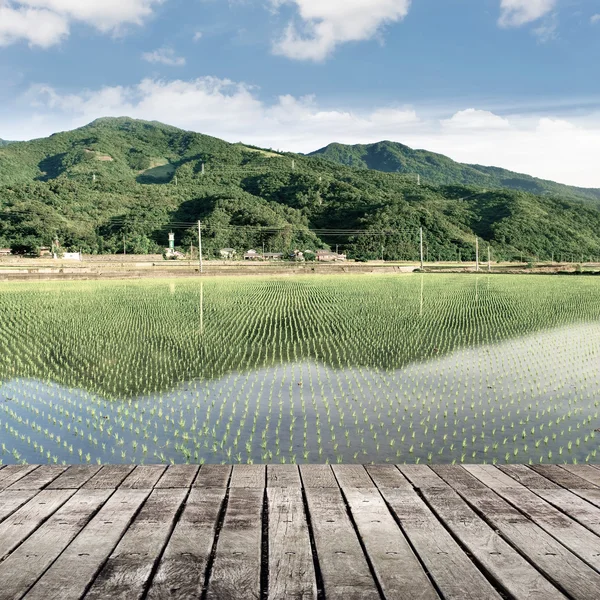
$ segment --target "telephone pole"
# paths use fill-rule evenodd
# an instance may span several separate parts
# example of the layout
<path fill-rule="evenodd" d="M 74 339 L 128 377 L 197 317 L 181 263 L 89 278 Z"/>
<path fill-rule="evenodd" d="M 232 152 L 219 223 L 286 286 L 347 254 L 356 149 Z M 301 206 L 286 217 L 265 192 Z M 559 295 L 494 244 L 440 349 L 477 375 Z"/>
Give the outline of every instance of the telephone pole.
<path fill-rule="evenodd" d="M 476 237 L 476 270 L 478 273 L 479 269 L 479 246 L 478 237 Z"/>
<path fill-rule="evenodd" d="M 124 255 L 126 255 L 126 247 L 125 234 L 123 234 L 123 241 Z"/>
<path fill-rule="evenodd" d="M 424 263 L 423 256 L 424 258 L 423 247 L 423 229 L 421 226 L 420 231 L 420 257 L 421 271 L 423 271 L 424 267 Z"/>
<path fill-rule="evenodd" d="M 421 185 L 420 174 L 417 174 L 417 185 L 419 186 Z"/>
<path fill-rule="evenodd" d="M 488 272 L 491 272 L 491 253 L 490 246 L 488 243 Z"/>
<path fill-rule="evenodd" d="M 202 246 L 201 225 L 201 221 L 198 221 L 198 227 L 199 249 L 199 271 L 201 275 L 203 272 L 202 251 Z"/>

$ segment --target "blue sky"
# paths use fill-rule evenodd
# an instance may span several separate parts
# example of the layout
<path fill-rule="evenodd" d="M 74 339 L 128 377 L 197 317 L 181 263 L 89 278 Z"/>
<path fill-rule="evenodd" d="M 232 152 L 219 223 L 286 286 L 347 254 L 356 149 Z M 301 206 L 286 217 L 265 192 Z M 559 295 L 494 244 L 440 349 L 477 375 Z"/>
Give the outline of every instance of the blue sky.
<path fill-rule="evenodd" d="M 0 0 L 0 138 L 28 139 L 79 126 L 101 116 L 121 115 L 158 120 L 227 139 L 305 153 L 331 142 L 363 143 L 389 139 L 446 154 L 457 160 L 500 166 L 568 183 L 600 187 L 597 159 L 600 148 L 600 0 Z"/>

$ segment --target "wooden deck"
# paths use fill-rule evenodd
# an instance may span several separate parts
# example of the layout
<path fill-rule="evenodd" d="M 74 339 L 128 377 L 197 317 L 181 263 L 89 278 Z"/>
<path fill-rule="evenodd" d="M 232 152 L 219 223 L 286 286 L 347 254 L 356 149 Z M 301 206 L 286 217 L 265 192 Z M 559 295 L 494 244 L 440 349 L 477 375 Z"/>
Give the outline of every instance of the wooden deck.
<path fill-rule="evenodd" d="M 555 598 L 600 599 L 600 466 L 486 466 L 357 465 L 191 466 L 116 466 L 0 466 L 0 600 L 139 599 L 338 599 L 475 600 L 508 598 L 550 600 Z"/>

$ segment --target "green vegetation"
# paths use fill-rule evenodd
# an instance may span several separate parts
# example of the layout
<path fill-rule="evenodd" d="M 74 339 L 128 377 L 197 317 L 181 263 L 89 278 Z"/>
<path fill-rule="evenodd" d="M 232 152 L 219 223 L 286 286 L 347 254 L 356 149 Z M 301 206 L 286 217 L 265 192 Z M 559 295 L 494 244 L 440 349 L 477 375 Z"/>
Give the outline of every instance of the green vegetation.
<path fill-rule="evenodd" d="M 554 258 L 584 262 L 600 255 L 600 211 L 585 198 L 579 201 L 563 186 L 544 196 L 488 185 L 483 192 L 480 180 L 454 176 L 441 159 L 424 172 L 424 183 L 418 186 L 414 176 L 345 166 L 322 158 L 275 152 L 228 142 L 157 123 L 120 118 L 98 120 L 85 127 L 32 142 L 14 143 L 0 149 L 0 244 L 23 252 L 50 245 L 56 236 L 64 249 L 96 253 L 123 253 L 123 239 L 127 253 L 155 253 L 166 247 L 168 231 L 175 229 L 177 247 L 186 250 L 196 239 L 195 221 L 201 219 L 205 230 L 204 249 L 207 257 L 216 257 L 221 248 L 232 247 L 241 255 L 244 250 L 265 246 L 266 251 L 312 250 L 337 245 L 353 259 L 415 260 L 418 256 L 418 229 L 423 226 L 429 260 L 473 260 L 475 235 L 491 245 L 493 260 L 549 260 Z M 331 230 L 354 230 L 352 236 Z"/>
<path fill-rule="evenodd" d="M 5 140 L 0 139 L 0 148 L 3 147 L 7 146 L 14 142 L 12 142 Z"/>
<path fill-rule="evenodd" d="M 416 462 L 503 462 L 595 460 L 598 445 L 594 430 L 599 427 L 600 375 L 596 366 L 600 349 L 600 307 L 595 277 L 417 275 L 363 276 L 310 278 L 223 278 L 111 282 L 5 283 L 0 298 L 0 459 L 6 462 L 154 462 L 158 461 L 297 462 Z"/>
<path fill-rule="evenodd" d="M 588 189 L 565 185 L 500 168 L 458 163 L 445 156 L 424 150 L 415 150 L 397 142 L 383 141 L 378 143 L 363 145 L 346 145 L 335 143 L 309 154 L 308 156 L 319 156 L 340 164 L 365 169 L 371 169 L 387 172 L 410 174 L 416 177 L 417 173 L 429 183 L 444 185 L 458 184 L 488 188 L 508 188 L 538 194 L 550 194 L 568 199 L 589 201 L 596 206 L 600 206 L 600 189 Z"/>

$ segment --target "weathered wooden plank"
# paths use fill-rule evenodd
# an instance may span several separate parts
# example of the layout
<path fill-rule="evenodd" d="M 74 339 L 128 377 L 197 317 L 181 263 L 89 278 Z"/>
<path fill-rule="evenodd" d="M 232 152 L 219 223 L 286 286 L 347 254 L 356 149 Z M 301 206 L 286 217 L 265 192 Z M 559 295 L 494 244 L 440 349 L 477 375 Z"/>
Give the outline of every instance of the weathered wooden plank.
<path fill-rule="evenodd" d="M 411 484 L 398 469 L 395 465 L 389 465 L 366 465 L 365 467 L 371 478 L 378 488 L 395 488 L 408 490 L 412 490 L 413 486 Z"/>
<path fill-rule="evenodd" d="M 45 490 L 40 492 L 27 503 L 0 524 L 0 561 L 16 548 L 25 539 L 73 496 L 75 490 Z"/>
<path fill-rule="evenodd" d="M 541 475 L 530 469 L 527 466 L 519 464 L 511 464 L 507 465 L 499 465 L 498 467 L 501 471 L 509 476 L 519 483 L 532 490 L 543 489 L 557 489 L 559 486 Z"/>
<path fill-rule="evenodd" d="M 436 473 L 436 474 L 455 490 L 484 489 L 488 489 L 488 487 L 478 479 L 472 475 L 460 465 L 434 465 L 431 467 Z"/>
<path fill-rule="evenodd" d="M 337 464 L 332 466 L 334 473 L 340 487 L 365 488 L 373 488 L 375 485 L 365 469 L 364 465 L 348 464 Z"/>
<path fill-rule="evenodd" d="M 136 467 L 123 481 L 118 488 L 122 489 L 153 489 L 156 484 L 166 470 L 166 465 L 141 465 Z"/>
<path fill-rule="evenodd" d="M 236 464 L 233 467 L 230 483 L 230 488 L 249 488 L 264 489 L 266 485 L 266 469 L 265 465 L 256 465 Z"/>
<path fill-rule="evenodd" d="M 471 489 L 463 488 L 458 493 L 507 539 L 514 546 L 527 556 L 549 580 L 571 596 L 585 600 L 591 600 L 597 596 L 597 589 L 600 584 L 600 575 L 540 527 L 490 489 Z M 516 492 L 515 488 L 502 488 L 503 491 Z"/>
<path fill-rule="evenodd" d="M 46 489 L 78 489 L 81 487 L 95 475 L 101 468 L 99 465 L 73 465 L 68 467 L 66 471 L 48 485 Z"/>
<path fill-rule="evenodd" d="M 454 490 L 429 488 L 422 491 L 429 505 L 437 515 L 474 557 L 512 598 L 519 600 L 529 600 L 564 599 L 564 595 L 546 579 L 474 512 Z"/>
<path fill-rule="evenodd" d="M 351 488 L 342 484 L 342 488 L 360 536 L 386 599 L 409 600 L 415 599 L 432 600 L 439 597 L 410 546 L 407 540 L 395 521 L 378 490 L 373 488 Z"/>
<path fill-rule="evenodd" d="M 339 488 L 306 487 L 306 493 L 310 516 L 321 573 L 323 578 L 325 597 L 329 600 L 374 600 L 380 597 L 356 533 L 348 516 L 346 507 Z"/>
<path fill-rule="evenodd" d="M 66 470 L 67 466 L 51 465 L 43 465 L 24 476 L 14 483 L 7 489 L 14 490 L 41 490 L 57 478 Z"/>
<path fill-rule="evenodd" d="M 132 465 L 105 465 L 96 474 L 83 485 L 83 489 L 116 489 L 135 467 Z"/>
<path fill-rule="evenodd" d="M 529 468 L 558 485 L 568 489 L 598 489 L 598 487 L 576 475 L 556 465 L 541 465 L 531 465 Z"/>
<path fill-rule="evenodd" d="M 37 494 L 37 490 L 6 490 L 0 493 L 0 522 L 1 522 L 28 502 Z"/>
<path fill-rule="evenodd" d="M 584 499 L 596 507 L 600 507 L 600 490 L 592 489 L 594 490 L 568 490 L 575 493 L 580 497 Z"/>
<path fill-rule="evenodd" d="M 305 488 L 313 487 L 318 488 L 332 488 L 339 489 L 339 486 L 335 477 L 331 469 L 330 465 L 315 465 L 301 464 L 300 468 L 302 483 Z"/>
<path fill-rule="evenodd" d="M 207 565 L 212 549 L 220 513 L 227 490 L 223 487 L 192 488 L 181 517 L 177 523 L 163 555 L 157 572 L 152 581 L 147 598 L 151 600 L 194 600 L 200 598 L 205 581 Z"/>
<path fill-rule="evenodd" d="M 86 595 L 86 600 L 105 600 L 109 598 L 121 598 L 129 600 L 139 599 L 143 596 L 147 583 L 168 539 L 178 512 L 187 494 L 187 490 L 181 489 L 153 490 L 142 509 L 110 556 Z"/>
<path fill-rule="evenodd" d="M 399 489 L 385 489 L 381 491 L 433 580 L 446 600 L 468 600 L 498 599 L 502 598 L 462 550 L 415 491 L 406 491 Z M 422 481 L 435 481 L 436 485 L 427 487 L 428 490 L 451 489 L 446 485 L 440 485 L 438 481 L 430 477 L 425 473 Z M 420 470 L 410 469 L 411 475 L 418 478 Z"/>
<path fill-rule="evenodd" d="M 286 487 L 301 488 L 301 482 L 299 470 L 297 465 L 267 465 L 267 487 Z"/>
<path fill-rule="evenodd" d="M 300 485 L 284 487 L 268 487 L 268 501 L 269 593 L 269 600 L 309 600 L 317 598 L 317 587 L 309 533 Z M 297 470 L 298 480 L 299 485 L 299 474 Z"/>
<path fill-rule="evenodd" d="M 50 519 L 40 527 L 9 556 L 0 565 L 0 600 L 18 600 L 33 585 L 86 525 L 111 494 L 111 490 L 80 490 L 76 492 L 72 490 L 48 490 L 39 494 L 71 494 L 72 496 Z"/>
<path fill-rule="evenodd" d="M 448 486 L 439 476 L 426 465 L 406 464 L 400 464 L 396 466 L 408 480 L 412 483 L 415 488 L 442 487 L 444 488 Z"/>
<path fill-rule="evenodd" d="M 204 464 L 201 467 L 197 477 L 192 487 L 210 487 L 227 488 L 231 476 L 232 466 L 228 465 Z"/>
<path fill-rule="evenodd" d="M 568 471 L 572 474 L 583 479 L 588 482 L 600 488 L 600 470 L 597 469 L 589 465 L 560 465 L 560 467 Z"/>
<path fill-rule="evenodd" d="M 154 487 L 158 489 L 181 488 L 189 488 L 197 475 L 199 467 L 198 465 L 173 465 L 169 466 L 156 485 Z"/>
<path fill-rule="evenodd" d="M 7 465 L 0 473 L 0 491 L 6 489 L 25 476 L 38 468 L 38 465 Z"/>
<path fill-rule="evenodd" d="M 492 489 L 506 487 L 519 488 L 524 487 L 519 482 L 506 474 L 495 466 L 487 464 L 489 465 L 464 465 L 464 469 L 476 478 L 486 486 Z"/>
<path fill-rule="evenodd" d="M 117 544 L 142 504 L 148 496 L 150 490 L 117 490 L 106 502 L 99 511 L 38 581 L 25 597 L 26 600 L 77 600 L 83 597 L 85 591 Z"/>
<path fill-rule="evenodd" d="M 214 562 L 208 584 L 207 599 L 218 600 L 238 598 L 258 599 L 260 595 L 260 585 L 262 542 L 262 518 L 264 489 L 235 487 L 230 489 L 227 509 L 218 541 Z"/>

